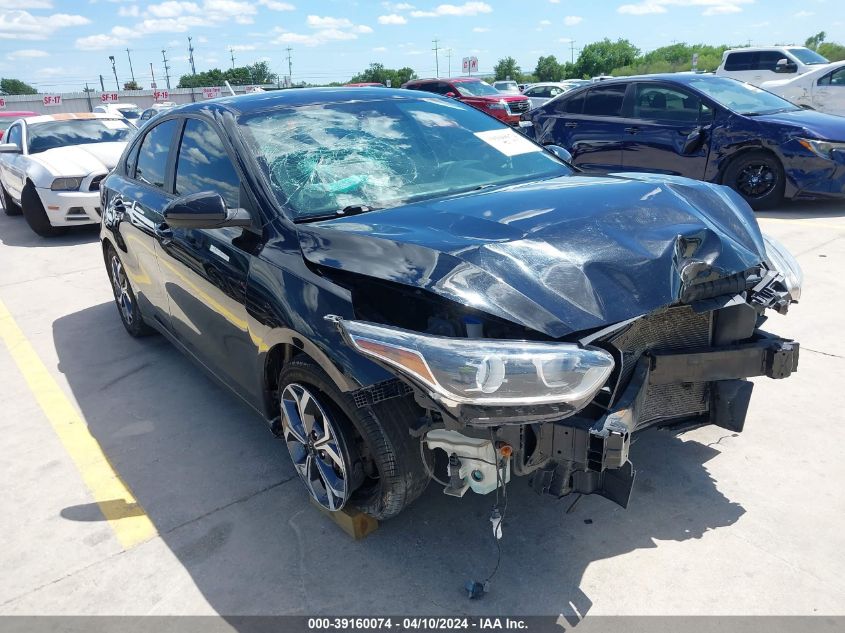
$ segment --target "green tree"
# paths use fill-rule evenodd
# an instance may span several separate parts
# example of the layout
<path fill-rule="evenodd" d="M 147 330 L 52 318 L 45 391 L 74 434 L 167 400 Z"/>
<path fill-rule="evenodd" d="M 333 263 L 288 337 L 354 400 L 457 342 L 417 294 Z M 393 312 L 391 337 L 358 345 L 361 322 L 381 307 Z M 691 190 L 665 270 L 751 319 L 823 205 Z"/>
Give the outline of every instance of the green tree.
<path fill-rule="evenodd" d="M 124 83 L 123 89 L 128 91 L 129 90 L 141 90 L 141 88 L 139 84 L 135 81 L 129 81 Z"/>
<path fill-rule="evenodd" d="M 837 61 L 845 60 L 845 48 L 842 44 L 831 42 L 825 42 L 820 44 L 817 50 L 819 54 L 825 57 L 832 62 Z"/>
<path fill-rule="evenodd" d="M 22 95 L 37 94 L 37 90 L 33 87 L 18 79 L 4 78 L 0 80 L 0 91 L 8 95 Z"/>
<path fill-rule="evenodd" d="M 521 77 L 521 70 L 515 59 L 509 56 L 498 61 L 494 68 L 495 79 L 498 80 L 513 79 L 511 80 L 519 81 Z"/>
<path fill-rule="evenodd" d="M 553 54 L 545 57 L 541 56 L 538 60 L 534 74 L 539 82 L 559 81 L 563 74 L 563 69 Z"/>
<path fill-rule="evenodd" d="M 388 80 L 393 88 L 395 88 L 416 77 L 413 69 L 406 67 L 395 69 L 386 68 L 383 64 L 377 63 L 371 63 L 369 67 L 360 73 L 355 75 L 350 79 L 349 83 L 381 83 L 387 85 Z"/>
<path fill-rule="evenodd" d="M 180 78 L 178 88 L 194 88 L 210 86 L 222 86 L 225 80 L 224 73 L 219 69 L 215 68 L 208 71 L 198 73 L 195 75 L 184 75 Z"/>
<path fill-rule="evenodd" d="M 825 41 L 826 37 L 826 33 L 822 31 L 818 33 L 807 38 L 805 42 L 805 46 L 810 49 L 818 51 L 819 46 Z"/>
<path fill-rule="evenodd" d="M 588 44 L 581 52 L 575 64 L 575 75 L 587 78 L 609 73 L 615 69 L 624 66 L 632 65 L 639 54 L 639 49 L 626 39 L 618 39 L 615 43 L 606 38 L 600 41 Z"/>

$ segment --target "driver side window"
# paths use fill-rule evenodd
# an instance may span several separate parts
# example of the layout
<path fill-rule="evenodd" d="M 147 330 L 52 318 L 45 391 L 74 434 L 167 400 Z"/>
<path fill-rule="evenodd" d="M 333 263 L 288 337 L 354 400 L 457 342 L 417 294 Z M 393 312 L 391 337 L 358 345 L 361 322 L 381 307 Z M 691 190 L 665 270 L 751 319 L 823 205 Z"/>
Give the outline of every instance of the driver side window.
<path fill-rule="evenodd" d="M 3 142 L 8 143 L 15 143 L 22 151 L 22 133 L 21 126 L 17 124 L 10 127 L 3 141 Z"/>

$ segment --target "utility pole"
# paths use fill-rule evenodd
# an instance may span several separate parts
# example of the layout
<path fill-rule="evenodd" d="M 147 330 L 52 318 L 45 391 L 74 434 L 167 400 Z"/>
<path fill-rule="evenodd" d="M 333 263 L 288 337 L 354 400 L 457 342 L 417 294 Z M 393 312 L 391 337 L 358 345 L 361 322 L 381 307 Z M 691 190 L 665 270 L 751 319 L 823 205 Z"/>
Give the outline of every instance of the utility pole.
<path fill-rule="evenodd" d="M 235 66 L 235 61 L 234 52 L 232 47 L 229 47 L 229 50 L 231 58 L 232 67 L 234 70 Z"/>
<path fill-rule="evenodd" d="M 192 75 L 196 75 L 195 64 L 193 55 L 194 49 L 192 46 L 192 38 L 188 35 L 188 45 L 189 59 L 192 70 Z"/>
<path fill-rule="evenodd" d="M 103 75 L 101 74 L 100 73 L 99 78 L 101 86 L 101 91 L 104 92 L 105 92 Z"/>
<path fill-rule="evenodd" d="M 152 62 L 150 62 L 150 67 L 152 78 L 152 83 L 151 87 L 154 89 L 158 87 L 156 85 L 154 71 Z"/>
<path fill-rule="evenodd" d="M 111 62 L 112 67 L 116 83 L 116 88 L 119 92 L 120 86 L 118 78 L 116 71 L 115 61 L 115 57 L 113 56 L 109 56 L 109 59 Z"/>
<path fill-rule="evenodd" d="M 286 49 L 287 55 L 288 68 L 289 72 L 288 74 L 289 82 L 289 87 L 292 87 L 292 59 L 291 54 L 293 48 L 289 47 Z"/>
<path fill-rule="evenodd" d="M 434 46 L 432 50 L 435 52 L 436 68 L 436 77 L 439 77 L 439 53 L 438 55 L 440 49 L 439 44 L 439 40 L 435 38 L 433 41 Z"/>
<path fill-rule="evenodd" d="M 450 47 L 448 50 L 447 48 L 448 69 L 448 77 L 451 77 L 451 62 L 452 50 Z"/>
<path fill-rule="evenodd" d="M 167 80 L 167 89 L 170 90 L 170 66 L 167 65 L 167 54 L 164 52 L 168 49 L 162 47 L 161 52 L 161 57 L 164 61 L 164 75 Z"/>
<path fill-rule="evenodd" d="M 571 40 L 570 42 L 571 52 L 571 63 L 574 64 L 574 58 L 575 44 L 575 40 Z"/>
<path fill-rule="evenodd" d="M 86 81 L 85 87 L 85 91 L 87 99 L 89 110 L 89 112 L 93 112 L 93 107 L 91 99 L 90 90 L 87 82 Z"/>
<path fill-rule="evenodd" d="M 128 47 L 126 50 L 129 62 L 132 82 L 134 85 L 135 81 L 134 72 L 132 64 L 131 59 L 130 49 Z"/>

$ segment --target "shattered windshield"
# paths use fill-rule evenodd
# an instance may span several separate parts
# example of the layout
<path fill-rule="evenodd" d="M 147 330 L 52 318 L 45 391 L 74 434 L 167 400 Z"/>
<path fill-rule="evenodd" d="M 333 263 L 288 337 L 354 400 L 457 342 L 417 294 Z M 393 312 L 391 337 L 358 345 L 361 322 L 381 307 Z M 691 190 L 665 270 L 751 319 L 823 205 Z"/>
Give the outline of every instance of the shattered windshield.
<path fill-rule="evenodd" d="M 367 210 L 398 206 L 406 203 L 532 179 L 543 179 L 572 173 L 568 167 L 517 132 L 476 110 L 450 100 L 436 98 L 368 100 L 281 108 L 240 118 L 241 128 L 281 205 L 291 210 L 297 219 L 335 214 L 351 207 Z"/>

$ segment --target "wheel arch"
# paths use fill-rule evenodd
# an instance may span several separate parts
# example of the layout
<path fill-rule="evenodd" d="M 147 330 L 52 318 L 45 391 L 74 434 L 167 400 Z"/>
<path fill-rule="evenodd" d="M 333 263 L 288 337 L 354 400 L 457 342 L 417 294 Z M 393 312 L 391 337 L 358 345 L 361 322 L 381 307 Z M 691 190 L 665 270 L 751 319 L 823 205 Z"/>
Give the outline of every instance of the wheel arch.
<path fill-rule="evenodd" d="M 757 143 L 752 145 L 746 145 L 724 157 L 719 167 L 718 180 L 718 184 L 725 184 L 724 181 L 725 174 L 729 166 L 736 160 L 750 153 L 759 152 L 767 154 L 774 158 L 781 166 L 785 170 L 784 162 L 780 156 L 774 150 L 762 143 Z"/>

